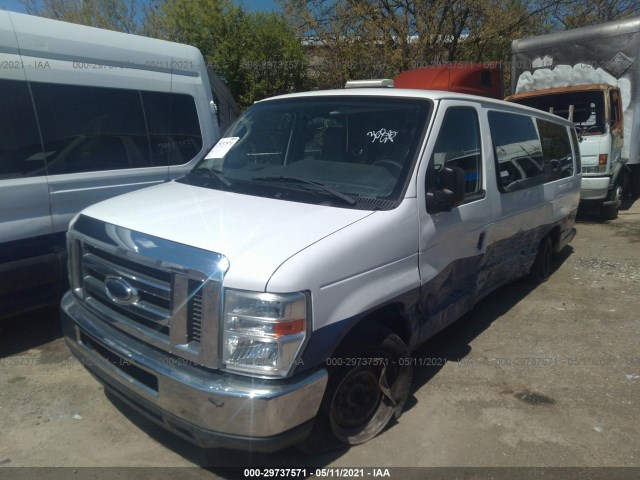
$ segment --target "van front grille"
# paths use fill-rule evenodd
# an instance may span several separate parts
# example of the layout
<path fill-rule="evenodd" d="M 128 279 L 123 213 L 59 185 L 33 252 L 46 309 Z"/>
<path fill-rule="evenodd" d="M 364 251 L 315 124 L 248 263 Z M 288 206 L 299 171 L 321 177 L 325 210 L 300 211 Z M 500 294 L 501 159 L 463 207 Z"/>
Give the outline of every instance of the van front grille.
<path fill-rule="evenodd" d="M 117 256 L 90 245 L 84 244 L 82 259 L 82 278 L 87 299 L 96 308 L 106 314 L 110 310 L 137 323 L 140 327 L 162 335 L 168 338 L 170 334 L 169 320 L 172 315 L 172 275 L 168 272 L 141 264 L 126 258 Z M 109 277 L 123 280 L 138 292 L 139 300 L 129 304 L 118 304 L 108 295 L 106 281 Z"/>
<path fill-rule="evenodd" d="M 72 230 L 69 235 L 71 283 L 76 296 L 100 319 L 136 338 L 171 354 L 210 368 L 218 368 L 218 337 L 222 280 L 223 272 L 215 272 L 221 263 L 221 255 L 182 245 L 81 217 L 76 226 L 94 234 L 97 238 Z M 115 241 L 110 245 L 111 238 L 127 239 L 127 242 Z M 188 266 L 175 264 L 176 259 L 183 260 Z"/>

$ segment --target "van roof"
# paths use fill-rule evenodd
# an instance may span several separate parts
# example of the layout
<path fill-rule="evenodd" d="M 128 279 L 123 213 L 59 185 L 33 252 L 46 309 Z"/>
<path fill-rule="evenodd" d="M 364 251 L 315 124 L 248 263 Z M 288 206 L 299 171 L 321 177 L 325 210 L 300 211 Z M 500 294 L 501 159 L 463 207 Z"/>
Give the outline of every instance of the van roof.
<path fill-rule="evenodd" d="M 203 62 L 201 54 L 197 48 L 187 45 L 136 35 L 97 28 L 8 11 L 0 11 L 0 38 L 16 35 L 18 52 L 14 46 L 1 44 L 0 51 L 45 59 L 62 60 L 130 68 L 168 72 L 192 76 L 200 74 Z"/>
<path fill-rule="evenodd" d="M 260 101 L 260 103 L 274 100 L 292 98 L 324 97 L 329 96 L 359 96 L 382 97 L 422 98 L 435 101 L 446 100 L 465 100 L 483 104 L 488 107 L 494 106 L 503 110 L 510 110 L 514 112 L 526 113 L 538 117 L 542 117 L 555 122 L 564 124 L 571 127 L 574 124 L 558 116 L 526 106 L 514 103 L 482 96 L 471 95 L 446 91 L 411 89 L 392 88 L 355 88 L 351 89 L 322 90 L 288 94 L 268 98 Z"/>

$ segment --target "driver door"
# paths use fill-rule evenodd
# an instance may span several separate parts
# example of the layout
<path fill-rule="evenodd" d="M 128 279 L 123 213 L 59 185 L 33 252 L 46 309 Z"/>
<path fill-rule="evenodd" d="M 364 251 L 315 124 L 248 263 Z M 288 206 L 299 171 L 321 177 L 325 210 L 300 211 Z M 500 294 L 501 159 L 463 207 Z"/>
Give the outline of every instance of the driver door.
<path fill-rule="evenodd" d="M 425 321 L 421 328 L 421 338 L 426 339 L 447 326 L 473 307 L 477 296 L 486 281 L 485 255 L 491 220 L 491 203 L 486 194 L 487 166 L 485 160 L 490 145 L 483 145 L 482 138 L 488 138 L 483 133 L 482 111 L 473 103 L 449 100 L 440 102 L 436 115 L 433 132 L 426 152 L 430 155 L 423 179 L 419 186 L 420 236 L 419 263 L 422 293 L 422 305 Z M 444 165 L 459 167 L 465 171 L 465 202 L 449 212 L 429 213 L 426 208 L 425 193 L 433 188 L 438 188 L 438 173 Z"/>

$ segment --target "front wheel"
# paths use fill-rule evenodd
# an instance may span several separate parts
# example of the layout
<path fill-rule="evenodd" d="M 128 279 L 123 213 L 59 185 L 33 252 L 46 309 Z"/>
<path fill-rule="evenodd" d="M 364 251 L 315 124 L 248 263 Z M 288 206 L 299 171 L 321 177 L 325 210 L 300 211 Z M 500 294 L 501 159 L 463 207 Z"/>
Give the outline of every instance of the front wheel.
<path fill-rule="evenodd" d="M 621 185 L 617 185 L 611 191 L 607 198 L 607 205 L 602 205 L 600 209 L 600 216 L 605 220 L 615 220 L 618 216 L 618 209 L 622 199 L 623 195 L 623 190 Z"/>
<path fill-rule="evenodd" d="M 373 330 L 363 331 L 363 338 L 354 338 L 354 343 L 350 343 L 350 347 L 343 348 L 340 355 L 335 356 L 332 363 L 337 364 L 329 372 L 329 382 L 323 403 L 323 420 L 327 422 L 334 437 L 340 442 L 351 445 L 361 444 L 373 438 L 385 428 L 394 415 L 398 416 L 409 394 L 412 373 L 407 346 L 399 337 L 385 328 L 375 326 Z"/>

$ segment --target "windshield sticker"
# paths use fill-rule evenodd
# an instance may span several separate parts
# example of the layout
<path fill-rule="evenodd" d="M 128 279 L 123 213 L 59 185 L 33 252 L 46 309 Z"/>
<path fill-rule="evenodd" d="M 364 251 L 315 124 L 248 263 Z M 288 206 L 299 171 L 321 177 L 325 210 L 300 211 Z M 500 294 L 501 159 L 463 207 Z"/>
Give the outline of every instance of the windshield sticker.
<path fill-rule="evenodd" d="M 378 131 L 371 131 L 366 134 L 372 138 L 372 143 L 375 143 L 378 139 L 380 143 L 394 142 L 393 141 L 398 132 L 393 130 L 387 130 L 383 128 Z"/>
<path fill-rule="evenodd" d="M 205 158 L 208 159 L 222 159 L 235 144 L 239 139 L 239 137 L 228 137 L 224 138 L 221 138 L 214 147 L 210 151 Z"/>

